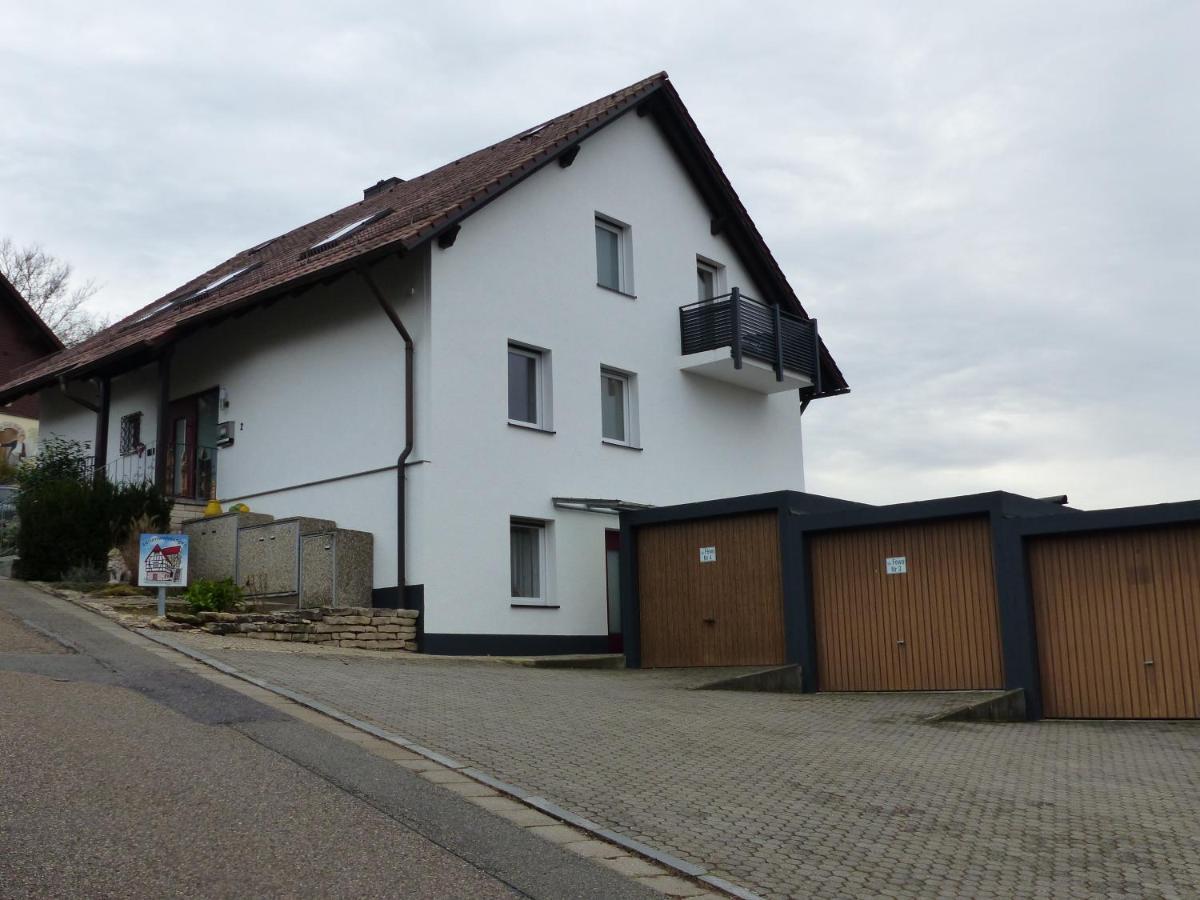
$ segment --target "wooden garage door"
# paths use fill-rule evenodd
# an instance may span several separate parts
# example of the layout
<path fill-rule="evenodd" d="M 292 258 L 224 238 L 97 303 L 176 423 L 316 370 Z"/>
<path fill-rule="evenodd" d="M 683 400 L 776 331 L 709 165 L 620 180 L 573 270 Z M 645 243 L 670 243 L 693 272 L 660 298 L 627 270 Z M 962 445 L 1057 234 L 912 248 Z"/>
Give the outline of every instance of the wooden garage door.
<path fill-rule="evenodd" d="M 1036 620 L 1044 715 L 1048 717 L 1109 718 L 1200 718 L 1200 525 L 1035 538 L 1028 543 L 1028 561 Z"/>
<path fill-rule="evenodd" d="M 769 665 L 786 662 L 777 513 L 772 512 L 640 527 L 637 536 L 637 561 L 643 667 Z M 701 562 L 701 548 L 713 548 L 714 561 Z"/>
<path fill-rule="evenodd" d="M 809 540 L 820 690 L 837 691 L 996 689 L 1004 685 L 989 521 L 986 517 L 842 531 L 812 536 Z M 901 574 L 886 574 L 886 559 L 903 557 L 907 571 Z"/>

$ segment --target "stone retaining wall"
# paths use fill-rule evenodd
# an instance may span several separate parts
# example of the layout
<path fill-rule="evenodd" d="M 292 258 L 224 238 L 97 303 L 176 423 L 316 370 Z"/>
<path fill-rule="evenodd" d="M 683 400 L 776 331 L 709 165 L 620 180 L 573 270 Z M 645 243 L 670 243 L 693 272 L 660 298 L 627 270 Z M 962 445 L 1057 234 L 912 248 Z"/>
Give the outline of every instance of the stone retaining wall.
<path fill-rule="evenodd" d="M 419 612 L 412 610 L 396 610 L 365 607 L 322 607 L 310 609 L 269 613 L 238 613 L 202 612 L 194 615 L 186 613 L 169 613 L 167 619 L 178 625 L 198 627 L 210 633 L 224 635 L 237 635 L 260 639 L 320 644 L 331 646 L 378 650 L 417 651 L 416 623 Z"/>

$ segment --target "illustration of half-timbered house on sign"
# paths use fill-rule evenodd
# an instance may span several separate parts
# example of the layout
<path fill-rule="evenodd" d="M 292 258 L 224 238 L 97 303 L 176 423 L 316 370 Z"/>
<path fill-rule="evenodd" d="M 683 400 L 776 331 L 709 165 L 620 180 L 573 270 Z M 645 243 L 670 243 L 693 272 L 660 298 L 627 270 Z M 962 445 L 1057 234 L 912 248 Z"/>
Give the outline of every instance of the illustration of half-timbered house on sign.
<path fill-rule="evenodd" d="M 163 547 L 159 544 L 155 544 L 145 560 L 145 570 L 147 580 L 169 582 L 174 581 L 181 564 L 181 549 L 178 545 Z"/>

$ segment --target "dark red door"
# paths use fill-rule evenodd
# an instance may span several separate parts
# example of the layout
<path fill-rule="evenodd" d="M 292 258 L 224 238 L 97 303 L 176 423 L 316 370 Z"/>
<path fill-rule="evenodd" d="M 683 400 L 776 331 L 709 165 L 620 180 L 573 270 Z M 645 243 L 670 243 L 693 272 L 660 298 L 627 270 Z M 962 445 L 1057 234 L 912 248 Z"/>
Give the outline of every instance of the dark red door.
<path fill-rule="evenodd" d="M 618 653 L 623 651 L 623 636 L 621 624 L 620 581 L 620 532 L 616 530 L 605 530 L 607 606 L 607 614 L 610 652 Z"/>
<path fill-rule="evenodd" d="M 197 407 L 196 397 L 190 397 L 172 402 L 169 407 L 169 416 L 167 460 L 168 495 L 191 498 L 196 497 Z"/>

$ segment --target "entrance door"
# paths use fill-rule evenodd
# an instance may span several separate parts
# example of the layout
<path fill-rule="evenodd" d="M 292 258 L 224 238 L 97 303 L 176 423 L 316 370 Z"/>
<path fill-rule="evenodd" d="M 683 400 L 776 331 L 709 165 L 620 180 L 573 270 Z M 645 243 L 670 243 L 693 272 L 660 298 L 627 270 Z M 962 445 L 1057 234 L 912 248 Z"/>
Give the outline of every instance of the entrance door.
<path fill-rule="evenodd" d="M 647 667 L 782 665 L 786 660 L 777 514 L 773 511 L 711 519 L 642 526 L 636 534 L 642 665 Z"/>
<path fill-rule="evenodd" d="M 1040 537 L 1028 541 L 1027 557 L 1036 623 L 1044 715 L 1053 718 L 1200 718 L 1200 526 L 1184 526 Z"/>
<path fill-rule="evenodd" d="M 889 691 L 997 689 L 1004 686 L 990 528 L 987 517 L 831 531 L 808 538 L 820 691 Z"/>
<path fill-rule="evenodd" d="M 198 414 L 196 397 L 188 397 L 171 403 L 169 409 L 169 445 L 167 449 L 167 493 L 172 496 L 187 498 L 195 498 L 195 473 L 197 453 L 197 424 Z"/>
<path fill-rule="evenodd" d="M 218 393 L 215 389 L 173 401 L 168 410 L 167 482 L 166 493 L 170 496 L 188 499 L 210 499 L 215 497 L 216 438 L 218 409 Z"/>
<path fill-rule="evenodd" d="M 607 606 L 608 636 L 609 652 L 618 653 L 623 652 L 623 637 L 621 625 L 620 590 L 620 532 L 616 530 L 606 530 L 605 535 Z"/>

